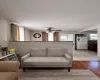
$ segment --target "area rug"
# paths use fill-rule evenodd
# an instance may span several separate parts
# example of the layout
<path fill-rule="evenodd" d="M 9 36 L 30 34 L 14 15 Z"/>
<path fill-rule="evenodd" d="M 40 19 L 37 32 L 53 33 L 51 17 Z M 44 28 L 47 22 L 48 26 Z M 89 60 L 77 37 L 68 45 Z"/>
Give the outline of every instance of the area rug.
<path fill-rule="evenodd" d="M 25 72 L 20 71 L 19 74 L 20 72 L 19 76 L 19 80 L 100 80 L 100 78 L 90 71 L 88 70 L 71 70 L 71 72 L 69 72 L 66 70 L 29 70 Z"/>

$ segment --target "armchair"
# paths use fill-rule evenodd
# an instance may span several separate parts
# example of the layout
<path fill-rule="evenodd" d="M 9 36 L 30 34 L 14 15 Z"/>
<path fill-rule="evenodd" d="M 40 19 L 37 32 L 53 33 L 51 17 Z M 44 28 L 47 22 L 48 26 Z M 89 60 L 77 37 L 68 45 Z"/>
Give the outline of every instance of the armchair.
<path fill-rule="evenodd" d="M 18 72 L 20 63 L 17 61 L 0 61 L 0 80 L 18 80 Z"/>

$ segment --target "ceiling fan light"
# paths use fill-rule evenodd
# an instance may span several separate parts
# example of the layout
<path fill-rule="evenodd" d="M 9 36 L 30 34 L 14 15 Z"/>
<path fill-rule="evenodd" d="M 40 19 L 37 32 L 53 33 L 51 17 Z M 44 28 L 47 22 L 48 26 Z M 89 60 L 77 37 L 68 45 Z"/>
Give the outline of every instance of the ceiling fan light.
<path fill-rule="evenodd" d="M 49 33 L 49 31 L 46 31 L 46 33 Z"/>

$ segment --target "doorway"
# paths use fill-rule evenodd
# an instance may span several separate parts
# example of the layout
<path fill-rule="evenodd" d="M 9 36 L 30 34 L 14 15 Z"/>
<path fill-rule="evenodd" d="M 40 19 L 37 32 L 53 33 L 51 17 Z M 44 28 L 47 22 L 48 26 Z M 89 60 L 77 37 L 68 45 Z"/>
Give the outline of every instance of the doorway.
<path fill-rule="evenodd" d="M 87 61 L 96 60 L 100 60 L 98 56 L 97 55 L 97 29 L 93 30 L 90 30 L 82 32 L 79 34 L 75 34 L 75 44 L 74 57 L 73 57 L 75 61 Z"/>

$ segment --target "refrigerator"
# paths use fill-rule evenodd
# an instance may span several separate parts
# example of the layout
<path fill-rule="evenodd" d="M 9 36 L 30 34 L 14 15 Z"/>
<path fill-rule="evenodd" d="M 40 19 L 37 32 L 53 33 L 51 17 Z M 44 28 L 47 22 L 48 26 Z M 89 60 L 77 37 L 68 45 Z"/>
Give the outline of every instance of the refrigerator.
<path fill-rule="evenodd" d="M 88 38 L 86 37 L 77 37 L 77 49 L 88 49 Z"/>

